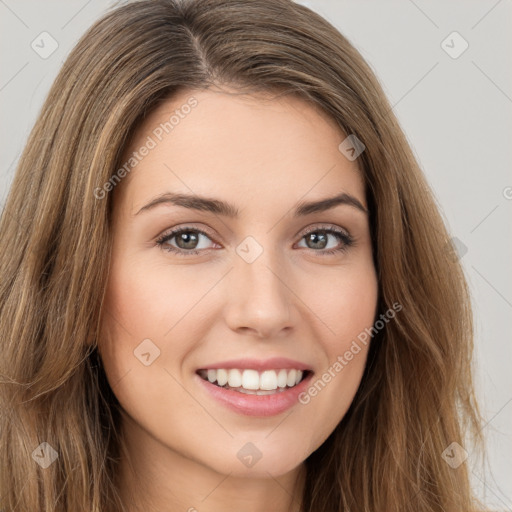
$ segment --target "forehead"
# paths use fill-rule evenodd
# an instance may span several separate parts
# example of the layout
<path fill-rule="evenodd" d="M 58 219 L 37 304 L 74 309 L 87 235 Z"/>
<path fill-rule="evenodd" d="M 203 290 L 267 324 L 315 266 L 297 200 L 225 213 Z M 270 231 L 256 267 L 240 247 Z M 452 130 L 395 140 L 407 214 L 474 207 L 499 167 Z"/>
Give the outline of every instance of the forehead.
<path fill-rule="evenodd" d="M 295 202 L 301 197 L 310 198 L 331 196 L 338 192 L 347 192 L 358 197 L 365 206 L 363 178 L 356 162 L 348 160 L 337 148 L 346 136 L 332 118 L 315 106 L 296 96 L 267 93 L 246 94 L 230 89 L 217 90 L 183 90 L 155 108 L 137 129 L 123 159 L 127 163 L 134 153 L 139 154 L 128 178 L 122 184 L 122 194 L 135 209 L 141 202 L 155 194 L 172 191 L 222 197 L 238 204 L 255 198 L 285 203 L 289 200 Z M 144 145 L 151 148 L 140 157 Z"/>

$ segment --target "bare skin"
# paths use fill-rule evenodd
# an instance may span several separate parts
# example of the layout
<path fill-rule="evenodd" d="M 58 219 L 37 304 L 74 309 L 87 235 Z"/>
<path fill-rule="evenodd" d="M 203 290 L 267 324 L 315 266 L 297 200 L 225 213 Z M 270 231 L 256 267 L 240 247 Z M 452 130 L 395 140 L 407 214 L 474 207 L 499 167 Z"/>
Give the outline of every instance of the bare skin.
<path fill-rule="evenodd" d="M 340 204 L 325 211 L 293 216 L 297 204 L 349 194 L 367 209 L 363 179 L 355 161 L 348 160 L 337 148 L 345 136 L 330 118 L 302 100 L 294 97 L 247 96 L 228 89 L 202 91 L 183 91 L 154 110 L 139 128 L 125 154 L 129 155 L 147 142 L 153 131 L 192 96 L 199 103 L 155 146 L 114 190 L 113 248 L 100 351 L 110 384 L 123 409 L 122 434 L 128 455 L 122 459 L 120 490 L 128 511 L 251 512 L 299 512 L 305 476 L 304 460 L 325 441 L 346 413 L 360 384 L 369 346 L 364 347 L 307 403 L 296 403 L 283 413 L 264 417 L 243 415 L 212 398 L 195 372 L 209 364 L 245 357 L 261 360 L 283 356 L 310 365 L 314 381 L 320 378 L 363 330 L 372 326 L 377 306 L 377 279 L 373 262 L 368 213 L 350 204 Z M 239 210 L 238 218 L 167 203 L 139 211 L 155 198 L 167 192 L 204 196 L 231 203 Z M 257 463 L 248 468 L 236 454 L 250 442 L 262 453 Z M 161 354 L 146 366 L 134 355 L 143 340 L 152 340 L 146 347 L 146 359 L 155 357 L 155 346 Z M 175 227 L 188 228 L 188 238 L 178 234 L 159 245 L 156 241 Z M 250 264 L 236 248 L 262 252 Z M 351 245 L 328 229 L 337 229 L 353 238 Z M 182 251 L 182 255 L 166 250 L 170 247 Z M 330 255 L 325 251 L 344 248 Z"/>

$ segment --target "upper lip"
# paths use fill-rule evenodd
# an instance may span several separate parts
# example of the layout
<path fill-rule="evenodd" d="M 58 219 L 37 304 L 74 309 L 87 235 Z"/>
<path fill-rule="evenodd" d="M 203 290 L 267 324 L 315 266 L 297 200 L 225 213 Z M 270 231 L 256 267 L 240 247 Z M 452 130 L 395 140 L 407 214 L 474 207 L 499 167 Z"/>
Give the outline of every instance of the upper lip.
<path fill-rule="evenodd" d="M 307 364 L 298 361 L 283 357 L 275 357 L 268 359 L 262 360 L 246 358 L 217 362 L 200 367 L 199 369 L 253 369 L 259 371 L 278 369 L 295 369 L 312 371 L 311 366 Z"/>

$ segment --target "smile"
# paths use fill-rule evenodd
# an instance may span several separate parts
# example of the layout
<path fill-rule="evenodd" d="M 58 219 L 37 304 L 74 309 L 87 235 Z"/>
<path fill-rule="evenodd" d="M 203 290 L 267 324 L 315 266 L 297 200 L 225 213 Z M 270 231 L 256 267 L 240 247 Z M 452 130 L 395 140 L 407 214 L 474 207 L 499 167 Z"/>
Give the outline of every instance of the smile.
<path fill-rule="evenodd" d="M 259 366 L 266 366 L 266 368 L 255 369 L 248 364 L 243 368 L 205 368 L 197 370 L 195 374 L 200 391 L 206 400 L 211 400 L 238 414 L 256 417 L 266 417 L 278 415 L 295 406 L 301 406 L 298 398 L 310 384 L 314 372 L 308 369 L 288 368 L 279 368 L 278 364 L 273 369 L 268 367 L 269 361 Z"/>
<path fill-rule="evenodd" d="M 200 377 L 219 387 L 247 394 L 264 395 L 279 393 L 296 386 L 307 376 L 308 370 L 304 371 L 297 369 L 280 369 L 260 371 L 253 369 L 222 369 L 202 369 L 197 372 Z"/>

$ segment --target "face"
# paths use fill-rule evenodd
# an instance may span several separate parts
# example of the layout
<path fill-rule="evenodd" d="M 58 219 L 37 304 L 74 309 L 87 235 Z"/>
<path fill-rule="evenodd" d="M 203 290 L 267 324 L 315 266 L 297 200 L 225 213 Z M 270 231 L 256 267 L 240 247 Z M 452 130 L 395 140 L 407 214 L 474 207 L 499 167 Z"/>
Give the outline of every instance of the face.
<path fill-rule="evenodd" d="M 245 477 L 286 474 L 299 466 L 329 436 L 349 408 L 362 377 L 369 346 L 362 345 L 347 358 L 358 335 L 374 323 L 377 300 L 377 281 L 373 260 L 364 184 L 357 162 L 349 160 L 337 149 L 345 137 L 332 120 L 303 100 L 290 96 L 248 95 L 211 89 L 207 91 L 184 91 L 157 107 L 138 129 L 125 157 L 137 163 L 114 190 L 113 248 L 99 348 L 107 378 L 123 409 L 123 425 L 132 448 L 147 446 L 156 465 L 179 458 L 202 470 Z M 321 202 L 335 197 L 339 199 L 329 204 Z"/>

